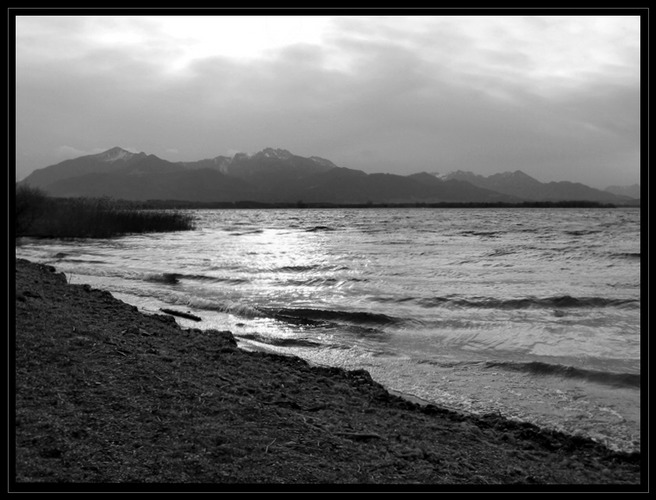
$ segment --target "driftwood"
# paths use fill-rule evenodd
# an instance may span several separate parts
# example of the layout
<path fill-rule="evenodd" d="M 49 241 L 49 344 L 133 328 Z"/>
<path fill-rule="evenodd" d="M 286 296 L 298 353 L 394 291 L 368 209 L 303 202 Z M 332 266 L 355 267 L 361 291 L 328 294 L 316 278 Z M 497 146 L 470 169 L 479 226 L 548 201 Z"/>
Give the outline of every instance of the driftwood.
<path fill-rule="evenodd" d="M 161 311 L 174 316 L 177 316 L 189 319 L 196 321 L 201 321 L 202 319 L 201 318 L 190 313 L 183 312 L 170 309 L 160 308 Z"/>

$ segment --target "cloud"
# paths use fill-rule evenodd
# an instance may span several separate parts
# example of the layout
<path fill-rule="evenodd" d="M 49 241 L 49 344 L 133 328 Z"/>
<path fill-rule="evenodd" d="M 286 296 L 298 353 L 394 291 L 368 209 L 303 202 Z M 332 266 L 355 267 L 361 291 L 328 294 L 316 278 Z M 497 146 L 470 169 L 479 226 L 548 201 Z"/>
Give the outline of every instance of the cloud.
<path fill-rule="evenodd" d="M 91 154 L 95 152 L 84 151 L 68 145 L 64 145 L 56 148 L 54 154 L 57 157 L 63 160 L 70 159 Z M 101 151 L 94 151 L 99 152 Z"/>
<path fill-rule="evenodd" d="M 339 17 L 323 24 L 323 34 L 252 50 L 248 56 L 232 57 L 225 46 L 213 53 L 207 45 L 193 56 L 200 43 L 191 30 L 175 31 L 153 18 L 72 20 L 32 20 L 24 24 L 17 35 L 17 149 L 20 171 L 46 166 L 59 157 L 54 152 L 62 143 L 77 151 L 95 151 L 99 147 L 132 144 L 140 151 L 187 160 L 213 157 L 228 151 L 255 152 L 269 146 L 286 148 L 297 154 L 322 156 L 347 167 L 407 174 L 422 171 L 472 170 L 484 174 L 520 169 L 542 180 L 573 180 L 621 184 L 630 171 L 634 183 L 639 163 L 639 33 L 635 19 L 515 18 L 463 18 L 428 16 L 424 18 Z"/>

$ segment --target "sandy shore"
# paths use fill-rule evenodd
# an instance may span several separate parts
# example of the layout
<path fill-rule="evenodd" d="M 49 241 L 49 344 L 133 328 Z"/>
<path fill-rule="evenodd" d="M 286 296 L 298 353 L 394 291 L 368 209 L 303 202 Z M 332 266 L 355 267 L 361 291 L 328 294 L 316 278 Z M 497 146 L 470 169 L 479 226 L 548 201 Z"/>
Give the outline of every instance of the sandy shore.
<path fill-rule="evenodd" d="M 17 260 L 15 277 L 15 446 L 14 465 L 10 464 L 11 491 L 52 490 L 52 483 L 62 483 L 56 489 L 163 489 L 167 491 L 202 488 L 220 491 L 312 489 L 317 490 L 476 490 L 543 491 L 568 485 L 588 491 L 643 491 L 640 454 L 617 454 L 589 440 L 542 430 L 532 425 L 511 422 L 497 416 L 474 417 L 459 414 L 431 405 L 423 407 L 389 393 L 364 371 L 344 371 L 336 368 L 314 367 L 298 358 L 241 350 L 229 332 L 181 329 L 172 315 L 146 315 L 104 292 L 85 285 L 71 285 L 54 268 Z"/>

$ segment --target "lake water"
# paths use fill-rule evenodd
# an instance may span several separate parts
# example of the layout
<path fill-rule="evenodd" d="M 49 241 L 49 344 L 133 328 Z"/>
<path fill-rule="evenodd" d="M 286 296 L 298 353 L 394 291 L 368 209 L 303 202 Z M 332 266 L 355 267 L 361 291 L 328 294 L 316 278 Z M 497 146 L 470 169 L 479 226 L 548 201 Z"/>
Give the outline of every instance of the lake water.
<path fill-rule="evenodd" d="M 73 283 L 88 283 L 148 312 L 159 313 L 162 306 L 190 312 L 202 318 L 202 322 L 175 318 L 183 327 L 231 330 L 243 349 L 262 349 L 300 356 L 312 363 L 366 370 L 388 389 L 459 411 L 478 413 L 498 412 L 507 417 L 595 439 L 616 450 L 640 450 L 640 209 L 486 209 L 369 209 L 193 210 L 196 230 L 95 240 L 21 240 L 16 256 L 53 265 Z"/>

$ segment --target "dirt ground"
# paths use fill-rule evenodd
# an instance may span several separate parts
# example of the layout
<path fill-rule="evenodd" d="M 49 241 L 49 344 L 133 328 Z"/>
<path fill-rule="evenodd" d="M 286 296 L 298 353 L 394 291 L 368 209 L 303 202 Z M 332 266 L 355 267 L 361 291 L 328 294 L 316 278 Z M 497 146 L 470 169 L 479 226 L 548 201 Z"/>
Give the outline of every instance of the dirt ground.
<path fill-rule="evenodd" d="M 14 463 L 10 465 L 10 491 L 111 490 L 193 491 L 198 488 L 216 491 L 283 491 L 288 490 L 419 491 L 542 491 L 567 489 L 574 491 L 644 491 L 646 479 L 640 454 L 617 454 L 590 440 L 541 430 L 533 425 L 512 422 L 495 415 L 477 417 L 458 414 L 432 405 L 422 406 L 390 394 L 366 372 L 311 366 L 300 358 L 240 350 L 230 332 L 182 329 L 171 314 L 146 315 L 104 291 L 66 283 L 66 277 L 51 267 L 17 259 L 15 275 L 15 381 L 15 419 L 9 453 L 14 452 Z"/>

